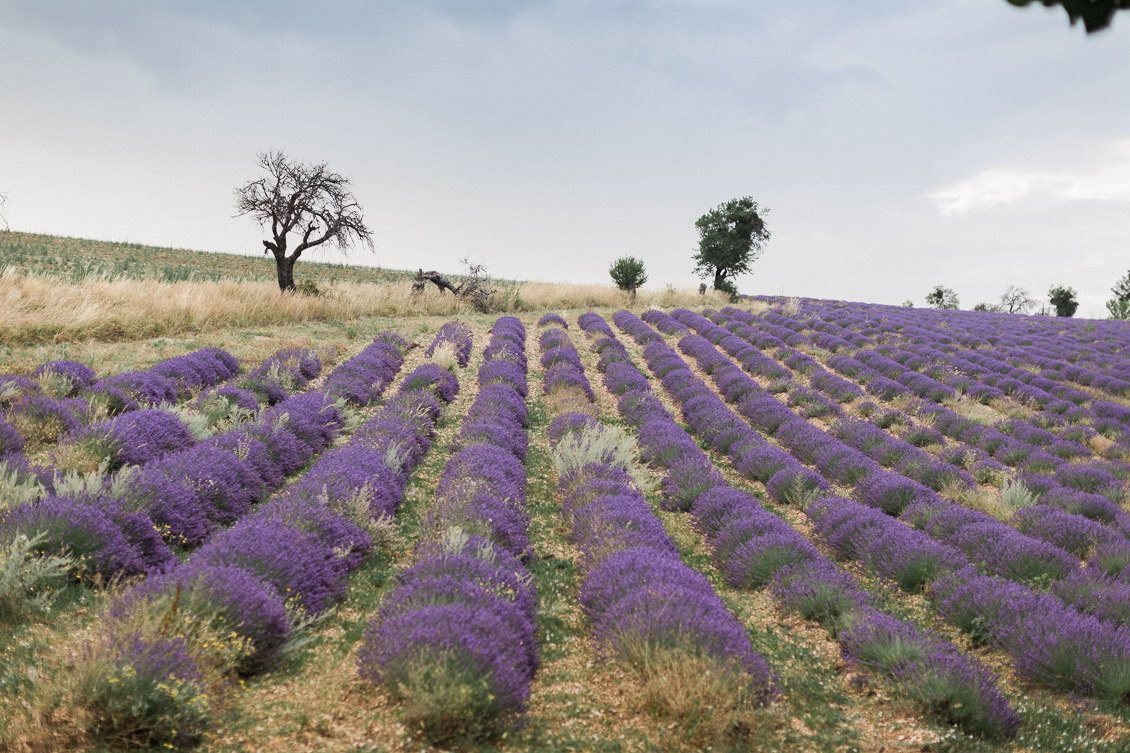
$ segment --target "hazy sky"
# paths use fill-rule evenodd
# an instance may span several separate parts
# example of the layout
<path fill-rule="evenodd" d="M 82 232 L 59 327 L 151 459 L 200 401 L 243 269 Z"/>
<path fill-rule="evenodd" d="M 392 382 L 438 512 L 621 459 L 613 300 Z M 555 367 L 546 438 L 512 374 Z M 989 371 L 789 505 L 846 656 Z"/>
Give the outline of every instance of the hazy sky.
<path fill-rule="evenodd" d="M 965 309 L 1020 284 L 1042 299 L 1053 283 L 1077 288 L 1083 315 L 1104 316 L 1110 287 L 1130 266 L 1130 14 L 1121 14 L 1106 32 L 1088 36 L 1059 9 L 1014 8 L 1003 0 L 790 0 L 670 0 L 223 2 L 0 0 L 0 70 L 4 70 L 0 130 L 0 191 L 8 193 L 7 220 L 17 230 L 229 252 L 257 253 L 263 235 L 249 218 L 234 218 L 233 187 L 257 177 L 256 153 L 271 147 L 349 175 L 376 239 L 376 253 L 352 252 L 357 263 L 458 272 L 465 256 L 506 278 L 607 283 L 610 261 L 628 253 L 645 259 L 652 285 L 694 286 L 695 219 L 727 199 L 749 194 L 765 209 L 772 238 L 752 275 L 737 280 L 741 291 L 918 305 L 937 282 L 955 288 Z"/>

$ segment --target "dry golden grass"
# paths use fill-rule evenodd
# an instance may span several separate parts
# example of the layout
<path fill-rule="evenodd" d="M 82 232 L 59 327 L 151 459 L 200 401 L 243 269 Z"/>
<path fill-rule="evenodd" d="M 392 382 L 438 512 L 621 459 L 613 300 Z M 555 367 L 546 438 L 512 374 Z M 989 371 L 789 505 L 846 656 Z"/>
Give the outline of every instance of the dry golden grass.
<path fill-rule="evenodd" d="M 0 307 L 6 314 L 0 326 L 0 344 L 133 340 L 234 327 L 264 326 L 315 321 L 346 321 L 364 317 L 462 315 L 474 313 L 466 300 L 431 289 L 413 296 L 409 281 L 382 283 L 336 283 L 317 296 L 281 294 L 273 282 L 163 282 L 148 280 L 86 278 L 82 283 L 73 283 L 7 268 L 0 275 Z M 520 312 L 597 307 L 621 307 L 628 304 L 627 294 L 611 286 L 539 283 L 507 284 L 498 298 L 500 311 Z M 721 305 L 726 299 L 712 290 L 705 298 L 692 289 L 641 292 L 631 307 Z"/>
<path fill-rule="evenodd" d="M 629 299 L 629 294 L 610 285 L 582 285 L 558 283 L 531 282 L 522 284 L 520 291 L 520 311 L 550 311 L 562 309 L 607 308 L 627 308 L 631 310 L 644 310 L 651 307 L 663 308 L 705 306 L 717 307 L 728 305 L 729 297 L 718 291 L 710 290 L 702 297 L 695 288 L 640 289 L 634 302 Z"/>
<path fill-rule="evenodd" d="M 991 405 L 986 405 L 963 395 L 958 397 L 946 399 L 941 404 L 963 417 L 983 425 L 990 426 L 999 421 L 1002 417 L 1001 413 Z"/>

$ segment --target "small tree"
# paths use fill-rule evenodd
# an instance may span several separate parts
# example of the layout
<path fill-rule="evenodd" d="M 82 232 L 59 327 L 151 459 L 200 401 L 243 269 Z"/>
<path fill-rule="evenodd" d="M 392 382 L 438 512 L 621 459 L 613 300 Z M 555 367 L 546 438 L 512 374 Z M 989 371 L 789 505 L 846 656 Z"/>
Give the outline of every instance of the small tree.
<path fill-rule="evenodd" d="M 624 256 L 614 261 L 609 270 L 610 277 L 620 290 L 628 291 L 633 302 L 636 296 L 636 289 L 646 283 L 647 277 L 643 261 L 633 256 Z"/>
<path fill-rule="evenodd" d="M 1130 301 L 1130 272 L 1126 272 L 1128 273 L 1118 280 L 1111 290 L 1117 300 L 1124 301 Z"/>
<path fill-rule="evenodd" d="M 996 304 L 990 304 L 983 302 L 979 302 L 973 306 L 972 310 L 978 312 L 999 312 L 1001 309 L 1000 305 Z"/>
<path fill-rule="evenodd" d="M 1011 314 L 1016 313 L 1024 314 L 1034 306 L 1036 302 L 1025 289 L 1017 286 L 1010 286 L 1002 293 L 1001 300 L 1001 309 Z"/>
<path fill-rule="evenodd" d="M 769 240 L 770 234 L 758 212 L 758 204 L 749 196 L 728 201 L 700 217 L 695 223 L 700 238 L 698 251 L 694 256 L 696 274 L 704 279 L 713 276 L 713 288 L 737 296 L 737 288 L 733 281 L 735 276 L 749 272 L 752 264 L 760 256 L 764 243 Z"/>
<path fill-rule="evenodd" d="M 959 305 L 957 293 L 949 288 L 937 284 L 932 291 L 925 298 L 928 305 L 940 310 L 957 310 Z"/>
<path fill-rule="evenodd" d="M 1106 302 L 1106 307 L 1109 313 L 1109 318 L 1116 320 L 1130 320 L 1130 299 L 1126 299 L 1114 298 Z"/>
<path fill-rule="evenodd" d="M 6 217 L 6 205 L 8 200 L 8 196 L 6 192 L 0 192 L 0 230 L 5 232 L 10 231 Z"/>
<path fill-rule="evenodd" d="M 1064 317 L 1072 317 L 1076 311 L 1079 305 L 1076 296 L 1076 292 L 1074 288 L 1061 286 L 1053 286 L 1048 290 L 1049 301 L 1054 308 L 1057 316 Z"/>
<path fill-rule="evenodd" d="M 284 292 L 295 290 L 293 266 L 305 250 L 325 244 L 336 245 L 344 250 L 356 242 L 373 249 L 371 233 L 364 221 L 362 210 L 352 193 L 349 179 L 328 170 L 326 163 L 310 164 L 292 161 L 282 151 L 268 151 L 258 155 L 260 167 L 267 172 L 267 176 L 241 186 L 235 190 L 237 216 L 250 215 L 271 233 L 272 240 L 263 240 L 264 253 L 272 253 L 276 261 L 279 288 Z M 298 242 L 288 254 L 288 238 L 292 232 L 298 236 Z"/>

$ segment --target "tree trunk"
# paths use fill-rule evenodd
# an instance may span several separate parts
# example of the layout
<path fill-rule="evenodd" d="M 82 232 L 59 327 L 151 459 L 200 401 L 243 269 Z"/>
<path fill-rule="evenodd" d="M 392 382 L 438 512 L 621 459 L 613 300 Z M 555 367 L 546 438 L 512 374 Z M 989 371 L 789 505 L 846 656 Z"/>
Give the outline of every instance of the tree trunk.
<path fill-rule="evenodd" d="M 294 281 L 293 270 L 295 259 L 283 257 L 276 257 L 278 284 L 282 292 L 293 292 L 296 290 Z"/>
<path fill-rule="evenodd" d="M 716 269 L 714 281 L 714 289 L 723 291 L 724 287 L 723 287 L 726 275 L 726 271 L 720 268 Z"/>

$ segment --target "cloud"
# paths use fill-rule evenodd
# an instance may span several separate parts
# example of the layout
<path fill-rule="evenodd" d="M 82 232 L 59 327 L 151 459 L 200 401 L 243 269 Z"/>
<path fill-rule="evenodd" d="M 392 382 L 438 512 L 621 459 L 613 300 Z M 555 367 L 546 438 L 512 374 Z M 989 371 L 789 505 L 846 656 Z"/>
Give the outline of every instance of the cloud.
<path fill-rule="evenodd" d="M 999 168 L 986 169 L 959 183 L 928 195 L 945 215 L 959 214 L 1000 205 L 1009 205 L 1026 200 L 1130 202 L 1130 139 L 1113 143 L 1106 151 L 1107 159 L 1087 169 L 1065 170 L 1023 170 Z"/>

